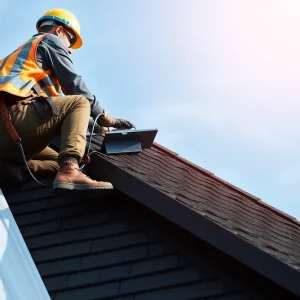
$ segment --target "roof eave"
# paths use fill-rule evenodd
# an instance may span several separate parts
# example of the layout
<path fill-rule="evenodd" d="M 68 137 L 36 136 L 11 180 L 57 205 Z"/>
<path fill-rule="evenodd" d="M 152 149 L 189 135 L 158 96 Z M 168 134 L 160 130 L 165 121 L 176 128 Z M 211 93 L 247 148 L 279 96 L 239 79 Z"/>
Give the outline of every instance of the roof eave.
<path fill-rule="evenodd" d="M 209 244 L 272 281 L 295 295 L 300 296 L 300 273 L 296 270 L 279 260 L 258 248 L 252 245 L 238 236 L 211 221 L 204 216 L 194 211 L 139 179 L 110 162 L 104 155 L 98 153 L 92 156 L 91 164 L 89 164 L 89 171 L 101 180 L 106 180 L 112 182 L 115 188 L 169 220 Z"/>

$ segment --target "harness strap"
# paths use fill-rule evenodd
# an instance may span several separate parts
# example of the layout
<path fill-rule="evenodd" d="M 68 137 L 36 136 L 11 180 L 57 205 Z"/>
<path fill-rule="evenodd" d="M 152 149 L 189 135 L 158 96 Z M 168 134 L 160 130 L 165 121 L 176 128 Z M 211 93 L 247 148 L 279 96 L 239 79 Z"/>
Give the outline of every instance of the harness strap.
<path fill-rule="evenodd" d="M 58 109 L 55 103 L 52 99 L 51 97 L 48 97 L 44 98 L 44 99 L 48 105 L 51 109 L 53 113 L 54 116 L 59 116 L 60 114 Z"/>
<path fill-rule="evenodd" d="M 41 86 L 40 87 L 39 83 L 36 83 L 32 88 L 33 91 L 39 96 L 40 96 Z"/>
<path fill-rule="evenodd" d="M 0 110 L 2 122 L 3 122 L 9 134 L 14 142 L 15 143 L 17 143 L 21 141 L 21 139 L 15 129 L 11 121 L 11 119 L 8 113 L 8 111 L 5 103 L 4 98 L 2 93 L 0 93 Z"/>

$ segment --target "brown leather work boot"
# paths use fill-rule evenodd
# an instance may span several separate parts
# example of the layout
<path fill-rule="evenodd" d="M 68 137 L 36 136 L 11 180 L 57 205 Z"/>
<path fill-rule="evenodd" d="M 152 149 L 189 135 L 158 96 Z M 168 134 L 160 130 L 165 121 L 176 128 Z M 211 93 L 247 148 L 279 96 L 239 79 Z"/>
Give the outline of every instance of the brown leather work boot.
<path fill-rule="evenodd" d="M 108 182 L 97 181 L 93 180 L 81 172 L 78 165 L 72 161 L 65 161 L 61 166 L 55 178 L 53 186 L 53 190 L 55 193 L 64 194 L 64 192 L 69 193 L 71 190 L 75 192 L 80 192 L 78 191 L 87 192 L 85 191 L 94 192 L 107 192 L 113 190 L 112 184 Z"/>

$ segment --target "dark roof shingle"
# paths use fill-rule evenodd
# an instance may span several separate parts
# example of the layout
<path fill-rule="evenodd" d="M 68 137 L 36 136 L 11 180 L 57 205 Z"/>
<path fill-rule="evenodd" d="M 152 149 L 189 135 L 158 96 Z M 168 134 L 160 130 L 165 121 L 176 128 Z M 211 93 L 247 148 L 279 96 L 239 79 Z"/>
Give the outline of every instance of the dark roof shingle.
<path fill-rule="evenodd" d="M 183 159 L 173 152 L 155 143 L 152 148 L 137 154 L 125 154 L 105 156 L 110 162 L 151 186 L 203 216 L 260 249 L 275 257 L 295 269 L 300 271 L 300 223 L 294 218 L 261 201 L 261 200 L 215 176 L 211 173 Z M 94 139 L 94 149 L 99 149 L 100 142 Z"/>

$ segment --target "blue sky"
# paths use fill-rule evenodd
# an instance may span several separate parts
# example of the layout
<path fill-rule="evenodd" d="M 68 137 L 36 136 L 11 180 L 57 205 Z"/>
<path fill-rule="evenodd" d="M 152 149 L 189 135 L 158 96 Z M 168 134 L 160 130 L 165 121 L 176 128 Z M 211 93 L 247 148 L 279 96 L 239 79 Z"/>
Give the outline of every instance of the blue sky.
<path fill-rule="evenodd" d="M 300 215 L 299 195 L 300 165 L 299 153 L 300 139 L 299 113 L 300 109 L 300 4 L 298 0 L 134 0 L 43 1 L 0 0 L 1 6 L 0 18 L 5 27 L 1 32 L 0 57 L 5 56 L 35 33 L 35 21 L 46 11 L 52 8 L 64 8 L 73 12 L 81 22 L 84 46 L 72 54 L 73 62 L 103 106 L 114 116 L 130 119 L 138 128 L 158 128 L 159 132 L 156 141 L 187 159 L 212 172 L 217 176 L 260 198 L 269 204 L 299 219 Z"/>

